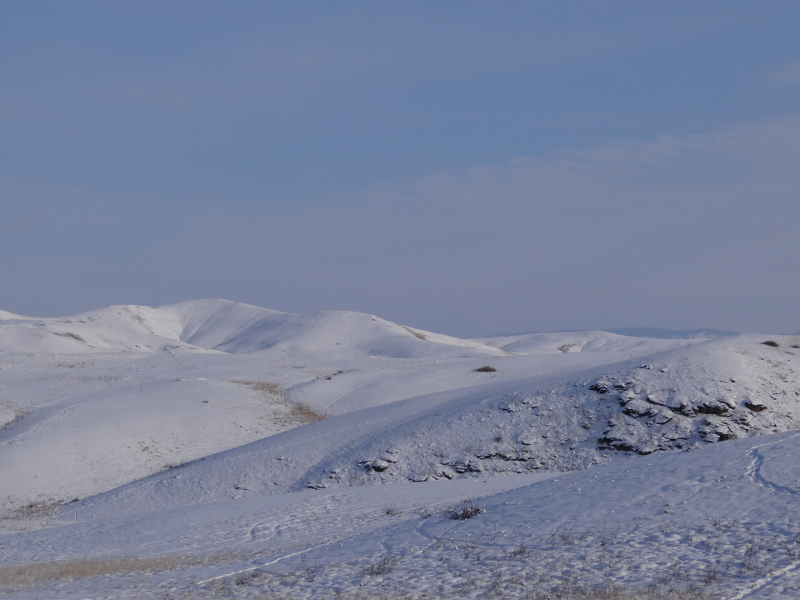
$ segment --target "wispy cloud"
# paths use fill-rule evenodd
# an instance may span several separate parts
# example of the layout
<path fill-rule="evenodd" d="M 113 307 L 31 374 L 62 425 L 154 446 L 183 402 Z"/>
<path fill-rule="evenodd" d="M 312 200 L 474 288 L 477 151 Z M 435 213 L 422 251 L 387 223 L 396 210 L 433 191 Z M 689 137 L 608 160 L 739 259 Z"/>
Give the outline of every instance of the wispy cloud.
<path fill-rule="evenodd" d="M 128 302 L 159 304 L 191 297 L 221 296 L 291 311 L 339 308 L 370 312 L 413 325 L 465 335 L 524 329 L 544 330 L 643 325 L 773 331 L 797 330 L 796 299 L 800 294 L 796 260 L 800 253 L 798 190 L 800 186 L 800 119 L 781 119 L 697 135 L 657 137 L 651 140 L 610 142 L 588 151 L 564 150 L 542 157 L 520 157 L 504 165 L 477 166 L 372 186 L 358 196 L 261 215 L 223 207 L 223 198 L 196 206 L 134 197 L 109 205 L 97 196 L 88 205 L 78 191 L 4 183 L 4 199 L 23 199 L 14 222 L 38 221 L 36 234 L 4 232 L 5 253 L 27 247 L 23 259 L 0 267 L 0 277 L 21 280 L 20 265 L 35 275 L 19 289 L 27 298 L 59 289 L 61 298 L 92 297 L 97 304 Z M 13 312 L 44 312 L 42 308 L 11 304 L 2 307 Z M 54 238 L 71 246 L 63 255 L 51 252 Z"/>
<path fill-rule="evenodd" d="M 778 83 L 791 85 L 792 86 L 800 86 L 800 60 L 785 65 L 767 74 L 767 79 Z"/>
<path fill-rule="evenodd" d="M 193 224 L 190 232 L 175 238 L 159 248 L 171 275 L 178 273 L 179 287 L 203 295 L 204 271 L 213 272 L 218 289 L 234 290 L 250 302 L 270 303 L 284 311 L 337 307 L 379 312 L 392 319 L 464 334 L 524 328 L 548 329 L 652 324 L 679 327 L 709 326 L 732 329 L 791 330 L 800 286 L 796 276 L 796 256 L 800 255 L 800 204 L 795 200 L 800 178 L 795 166 L 800 156 L 800 120 L 780 120 L 695 136 L 663 136 L 648 142 L 614 142 L 588 152 L 561 152 L 544 158 L 520 158 L 507 165 L 478 167 L 376 186 L 348 206 L 312 209 L 262 220 L 220 216 Z"/>

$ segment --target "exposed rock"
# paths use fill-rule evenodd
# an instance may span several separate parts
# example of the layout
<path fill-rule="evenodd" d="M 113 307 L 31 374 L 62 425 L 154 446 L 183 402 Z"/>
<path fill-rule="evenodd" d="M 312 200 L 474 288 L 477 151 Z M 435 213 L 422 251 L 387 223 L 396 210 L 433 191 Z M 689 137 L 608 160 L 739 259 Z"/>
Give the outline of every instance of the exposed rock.
<path fill-rule="evenodd" d="M 629 416 L 636 417 L 641 417 L 649 415 L 653 413 L 653 406 L 644 401 L 638 399 L 634 399 L 627 403 L 623 409 L 623 413 Z"/>
<path fill-rule="evenodd" d="M 704 414 L 723 415 L 729 412 L 730 408 L 726 405 L 716 400 L 711 400 L 695 405 L 694 410 L 698 413 Z"/>
<path fill-rule="evenodd" d="M 377 460 L 367 461 L 363 461 L 358 463 L 364 466 L 367 471 L 371 471 L 382 472 L 387 470 L 391 464 L 390 462 L 383 460 L 379 459 Z"/>
<path fill-rule="evenodd" d="M 672 416 L 663 411 L 658 410 L 654 415 L 653 422 L 658 425 L 664 425 L 672 420 Z"/>
<path fill-rule="evenodd" d="M 748 400 L 744 402 L 744 406 L 750 410 L 754 412 L 759 412 L 763 411 L 767 409 L 766 405 L 753 402 Z"/>

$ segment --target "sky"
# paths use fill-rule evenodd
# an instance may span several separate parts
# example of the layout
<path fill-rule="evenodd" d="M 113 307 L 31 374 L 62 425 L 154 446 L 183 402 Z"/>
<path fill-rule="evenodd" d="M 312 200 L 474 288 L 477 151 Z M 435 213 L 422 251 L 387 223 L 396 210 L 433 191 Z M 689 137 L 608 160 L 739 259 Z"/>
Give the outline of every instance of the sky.
<path fill-rule="evenodd" d="M 196 0 L 8 0 L 0 9 L 0 309 L 21 315 L 61 316 L 114 304 L 161 305 L 189 299 L 220 297 L 292 313 L 336 309 L 366 312 L 411 326 L 468 338 L 500 333 L 633 327 L 705 328 L 768 333 L 800 332 L 800 4 L 793 0 L 692 0 L 437 1 L 431 2 Z"/>

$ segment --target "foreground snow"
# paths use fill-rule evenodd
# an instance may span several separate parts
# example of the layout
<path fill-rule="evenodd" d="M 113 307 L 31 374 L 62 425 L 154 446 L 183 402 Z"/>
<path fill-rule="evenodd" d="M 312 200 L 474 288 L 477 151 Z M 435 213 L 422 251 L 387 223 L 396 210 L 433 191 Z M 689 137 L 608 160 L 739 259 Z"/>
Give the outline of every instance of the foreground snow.
<path fill-rule="evenodd" d="M 34 532 L 4 536 L 1 550 L 4 564 L 21 566 L 52 561 L 95 576 L 79 580 L 47 579 L 47 567 L 1 568 L 0 576 L 9 597 L 118 598 L 170 593 L 172 598 L 271 597 L 316 598 L 333 591 L 347 596 L 365 592 L 400 597 L 472 598 L 500 590 L 510 597 L 573 585 L 590 586 L 614 582 L 635 589 L 653 586 L 699 589 L 710 595 L 729 598 L 796 598 L 800 593 L 800 520 L 797 497 L 800 492 L 800 437 L 794 432 L 726 443 L 689 453 L 675 451 L 565 474 L 550 474 L 302 492 L 204 504 L 163 511 L 88 520 Z M 445 509 L 466 501 L 486 512 L 464 521 L 447 518 Z M 143 564 L 153 573 L 143 581 L 136 564 Z"/>
<path fill-rule="evenodd" d="M 796 509 L 799 481 L 800 357 L 797 338 L 753 335 L 707 339 L 643 339 L 598 332 L 538 334 L 466 341 L 397 325 L 369 315 L 341 312 L 294 315 L 225 301 L 207 300 L 162 307 L 114 307 L 61 319 L 35 319 L 0 312 L 0 499 L 0 598 L 259 597 L 441 597 L 522 596 L 554 589 L 614 584 L 665 591 L 668 587 L 727 598 L 800 597 L 795 568 L 800 551 Z M 471 501 L 483 512 L 465 521 L 446 518 L 446 510 Z"/>

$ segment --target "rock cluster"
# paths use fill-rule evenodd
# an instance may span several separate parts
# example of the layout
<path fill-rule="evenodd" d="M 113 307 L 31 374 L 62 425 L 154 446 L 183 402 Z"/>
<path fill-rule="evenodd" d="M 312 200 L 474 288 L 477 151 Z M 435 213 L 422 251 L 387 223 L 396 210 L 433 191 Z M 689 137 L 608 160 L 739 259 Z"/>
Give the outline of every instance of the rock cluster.
<path fill-rule="evenodd" d="M 366 443 L 352 453 L 333 459 L 328 471 L 331 482 L 344 485 L 434 480 L 540 470 L 576 470 L 627 455 L 645 455 L 660 451 L 680 449 L 690 450 L 700 445 L 799 428 L 794 421 L 800 421 L 800 379 L 794 373 L 800 361 L 794 353 L 785 357 L 762 354 L 777 350 L 758 344 L 751 354 L 743 352 L 735 364 L 728 354 L 711 354 L 698 360 L 674 355 L 642 365 L 624 365 L 612 372 L 583 379 L 569 380 L 548 389 L 526 388 L 499 398 L 487 398 L 408 423 Z"/>

